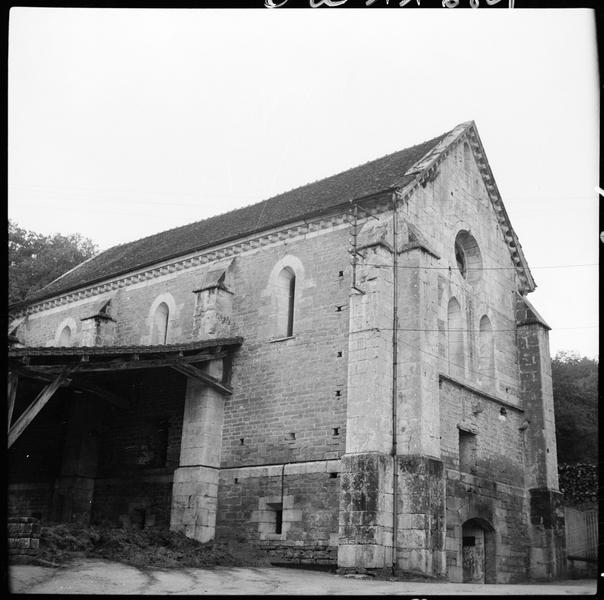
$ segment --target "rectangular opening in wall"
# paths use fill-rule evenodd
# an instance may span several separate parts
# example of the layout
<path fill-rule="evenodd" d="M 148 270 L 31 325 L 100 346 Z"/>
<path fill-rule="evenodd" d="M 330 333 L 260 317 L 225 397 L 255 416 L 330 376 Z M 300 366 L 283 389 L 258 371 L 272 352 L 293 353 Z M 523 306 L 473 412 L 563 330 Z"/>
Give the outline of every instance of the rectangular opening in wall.
<path fill-rule="evenodd" d="M 130 516 L 130 522 L 132 527 L 136 529 L 144 529 L 146 520 L 146 512 L 144 508 L 134 508 Z"/>
<path fill-rule="evenodd" d="M 283 518 L 283 507 L 282 503 L 271 503 L 267 505 L 267 506 L 271 513 L 270 518 L 272 526 L 272 532 L 278 534 L 282 534 Z"/>
<path fill-rule="evenodd" d="M 459 465 L 460 471 L 469 472 L 475 471 L 476 463 L 477 435 L 471 432 L 459 429 Z"/>

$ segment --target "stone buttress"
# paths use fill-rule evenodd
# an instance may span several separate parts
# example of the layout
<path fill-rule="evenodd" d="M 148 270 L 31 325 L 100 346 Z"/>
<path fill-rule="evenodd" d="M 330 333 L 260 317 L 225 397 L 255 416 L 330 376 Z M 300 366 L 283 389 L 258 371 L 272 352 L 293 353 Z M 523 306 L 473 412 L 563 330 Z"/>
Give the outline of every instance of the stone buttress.
<path fill-rule="evenodd" d="M 528 503 L 530 547 L 529 562 L 529 577 L 536 579 L 551 579 L 565 577 L 566 563 L 564 510 L 561 493 L 558 488 L 557 457 L 552 383 L 548 333 L 549 327 L 526 298 L 518 295 L 516 303 L 517 332 L 520 382 L 527 426 L 524 430 L 524 446 L 526 461 L 525 483 Z"/>

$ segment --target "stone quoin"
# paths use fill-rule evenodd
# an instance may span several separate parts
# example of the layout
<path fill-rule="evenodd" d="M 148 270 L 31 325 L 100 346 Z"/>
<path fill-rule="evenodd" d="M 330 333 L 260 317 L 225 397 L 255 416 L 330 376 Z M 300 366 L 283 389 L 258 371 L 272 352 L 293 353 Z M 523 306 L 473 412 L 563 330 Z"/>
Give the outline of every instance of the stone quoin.
<path fill-rule="evenodd" d="M 474 122 L 467 122 L 436 138 L 247 207 L 115 247 L 98 254 L 9 309 L 9 515 L 138 528 L 165 526 L 199 540 L 245 540 L 267 550 L 275 563 L 337 565 L 343 572 L 381 570 L 467 582 L 504 583 L 564 576 L 564 517 L 558 489 L 553 403 L 547 325 L 526 298 L 536 286 L 501 199 Z"/>

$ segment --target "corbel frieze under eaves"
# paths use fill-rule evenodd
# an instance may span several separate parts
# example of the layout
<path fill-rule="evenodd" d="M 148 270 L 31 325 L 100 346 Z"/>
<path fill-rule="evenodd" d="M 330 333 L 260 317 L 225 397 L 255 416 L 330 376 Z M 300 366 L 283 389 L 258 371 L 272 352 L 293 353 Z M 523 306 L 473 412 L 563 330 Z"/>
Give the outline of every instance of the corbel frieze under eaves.
<path fill-rule="evenodd" d="M 15 313 L 15 317 L 36 313 L 80 300 L 120 289 L 130 285 L 150 280 L 169 274 L 212 263 L 218 260 L 239 255 L 288 240 L 302 239 L 310 234 L 319 234 L 335 227 L 349 226 L 347 210 L 345 209 L 340 212 L 317 219 L 302 221 L 257 235 L 248 237 L 214 249 L 202 251 L 163 264 L 157 265 L 76 290 L 62 295 L 35 303 Z M 390 209 L 389 203 L 379 202 L 365 210 L 369 214 L 375 215 Z"/>

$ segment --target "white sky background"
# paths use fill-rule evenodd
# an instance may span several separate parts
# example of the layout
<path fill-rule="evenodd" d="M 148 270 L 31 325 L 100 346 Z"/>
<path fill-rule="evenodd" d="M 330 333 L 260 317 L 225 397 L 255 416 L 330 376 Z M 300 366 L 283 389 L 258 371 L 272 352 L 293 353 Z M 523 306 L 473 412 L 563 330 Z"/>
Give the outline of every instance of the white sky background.
<path fill-rule="evenodd" d="M 9 217 L 24 228 L 44 233 L 79 233 L 94 240 L 102 249 L 247 205 L 434 137 L 465 121 L 475 120 L 502 197 L 539 288 L 528 297 L 553 328 L 550 334 L 551 351 L 572 350 L 591 357 L 598 355 L 598 266 L 543 268 L 598 262 L 598 74 L 593 14 L 587 10 L 388 9 L 220 10 L 56 9 L 12 8 L 9 26 Z"/>

